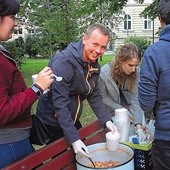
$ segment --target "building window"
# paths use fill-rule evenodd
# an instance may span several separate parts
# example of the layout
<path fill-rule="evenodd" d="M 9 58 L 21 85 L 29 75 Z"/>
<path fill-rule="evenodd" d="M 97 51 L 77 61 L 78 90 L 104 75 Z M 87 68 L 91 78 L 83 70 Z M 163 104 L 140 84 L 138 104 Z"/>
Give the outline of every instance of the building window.
<path fill-rule="evenodd" d="M 22 35 L 22 29 L 21 27 L 18 31 L 18 33 Z"/>
<path fill-rule="evenodd" d="M 28 30 L 29 34 L 35 34 L 35 30 L 34 29 L 30 29 Z"/>
<path fill-rule="evenodd" d="M 129 15 L 125 15 L 124 20 L 124 30 L 131 30 L 131 16 Z"/>
<path fill-rule="evenodd" d="M 20 29 L 16 29 L 14 30 L 14 34 L 19 35 L 20 34 L 21 36 L 23 31 L 22 28 L 18 28 Z"/>
<path fill-rule="evenodd" d="M 14 29 L 14 34 L 18 34 L 18 30 L 16 29 Z"/>
<path fill-rule="evenodd" d="M 153 29 L 152 28 L 152 23 L 149 17 L 147 16 L 145 16 L 144 19 L 144 29 L 149 30 Z"/>

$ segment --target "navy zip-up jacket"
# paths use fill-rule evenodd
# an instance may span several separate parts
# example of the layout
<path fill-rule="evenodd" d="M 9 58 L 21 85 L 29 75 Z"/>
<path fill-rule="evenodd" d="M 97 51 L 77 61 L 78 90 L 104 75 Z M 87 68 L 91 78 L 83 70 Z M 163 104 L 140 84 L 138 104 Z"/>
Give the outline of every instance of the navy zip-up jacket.
<path fill-rule="evenodd" d="M 101 97 L 100 92 L 98 88 L 98 79 L 100 71 L 100 67 L 97 61 L 94 63 L 90 63 L 82 61 L 83 53 L 83 46 L 82 41 L 75 43 L 70 43 L 66 49 L 54 55 L 49 64 L 53 71 L 57 76 L 61 76 L 63 78 L 61 82 L 54 81 L 51 88 L 50 92 L 44 95 L 40 96 L 38 104 L 37 113 L 45 124 L 58 127 L 61 126 L 68 142 L 72 143 L 79 139 L 79 135 L 74 125 L 77 120 L 81 117 L 83 107 L 82 103 L 84 99 L 87 99 L 94 112 L 103 125 L 107 121 L 112 119 L 109 114 L 106 110 Z"/>
<path fill-rule="evenodd" d="M 139 92 L 139 101 L 142 108 L 145 112 L 152 110 L 155 116 L 155 139 L 170 141 L 170 77 L 169 79 L 170 73 L 170 25 L 167 25 L 162 31 L 159 41 L 152 45 L 145 51 L 143 59 L 140 73 Z"/>

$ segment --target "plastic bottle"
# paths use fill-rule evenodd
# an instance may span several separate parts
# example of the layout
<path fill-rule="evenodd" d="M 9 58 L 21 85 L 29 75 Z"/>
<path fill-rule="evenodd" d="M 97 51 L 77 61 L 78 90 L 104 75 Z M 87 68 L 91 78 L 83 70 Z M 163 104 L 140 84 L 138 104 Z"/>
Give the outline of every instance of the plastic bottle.
<path fill-rule="evenodd" d="M 124 142 L 128 142 L 129 138 L 130 121 L 130 119 L 128 114 L 128 110 L 124 108 L 119 108 L 121 109 L 116 109 L 115 111 L 115 115 L 116 116 L 112 117 L 114 123 L 117 127 L 118 131 L 120 134 L 120 141 Z"/>

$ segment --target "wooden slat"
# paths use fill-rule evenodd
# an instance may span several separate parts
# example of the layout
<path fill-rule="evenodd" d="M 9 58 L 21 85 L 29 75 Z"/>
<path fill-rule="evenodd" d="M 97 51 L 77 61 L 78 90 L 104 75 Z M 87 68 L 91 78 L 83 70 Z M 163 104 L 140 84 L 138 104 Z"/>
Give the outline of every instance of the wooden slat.
<path fill-rule="evenodd" d="M 52 167 L 56 169 L 61 169 L 65 167 L 66 166 L 67 166 L 73 162 L 75 165 L 74 153 L 73 149 L 71 149 L 68 151 L 63 153 L 55 158 L 54 158 L 50 161 L 45 164 L 41 167 L 36 169 L 39 170 L 47 170 L 47 169 L 51 170 L 51 166 Z"/>
<path fill-rule="evenodd" d="M 13 170 L 27 169 L 32 169 L 37 166 L 41 164 L 49 159 L 54 156 L 60 153 L 64 150 L 69 146 L 65 138 L 62 138 L 46 146 L 45 147 L 38 150 L 31 154 L 16 162 L 5 168 L 5 170 L 9 170 L 7 169 Z"/>
<path fill-rule="evenodd" d="M 72 149 L 70 144 L 68 144 L 66 139 L 64 137 L 38 150 L 31 154 L 12 164 L 3 169 L 6 170 L 22 170 L 24 169 L 29 170 L 33 169 L 40 170 L 46 170 L 50 169 L 51 170 L 55 169 L 70 170 L 76 169 L 75 155 L 73 149 Z M 106 132 L 102 127 L 99 121 L 97 120 L 88 125 L 79 129 L 80 137 L 86 145 L 95 144 L 93 143 L 103 142 L 105 139 L 105 134 Z"/>

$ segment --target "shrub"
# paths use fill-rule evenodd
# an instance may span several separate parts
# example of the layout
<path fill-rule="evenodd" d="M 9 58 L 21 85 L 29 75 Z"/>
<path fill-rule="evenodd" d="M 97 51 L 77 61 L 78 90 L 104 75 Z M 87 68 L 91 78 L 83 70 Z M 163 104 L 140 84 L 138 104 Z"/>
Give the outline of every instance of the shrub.
<path fill-rule="evenodd" d="M 26 37 L 25 42 L 25 54 L 26 54 L 31 58 L 37 58 L 37 56 L 39 52 L 39 48 L 38 44 L 39 38 L 38 37 L 29 35 L 29 36 Z"/>
<path fill-rule="evenodd" d="M 145 38 L 146 37 L 135 36 L 131 36 L 127 38 L 123 41 L 126 43 L 127 43 L 131 42 L 135 44 L 140 48 L 142 56 L 144 53 L 144 52 L 150 44 L 150 41 Z"/>
<path fill-rule="evenodd" d="M 22 37 L 20 37 L 12 41 L 5 42 L 2 44 L 4 47 L 6 49 L 11 53 L 12 57 L 17 63 L 20 67 L 23 62 L 24 52 L 25 52 L 24 47 L 24 41 Z"/>

